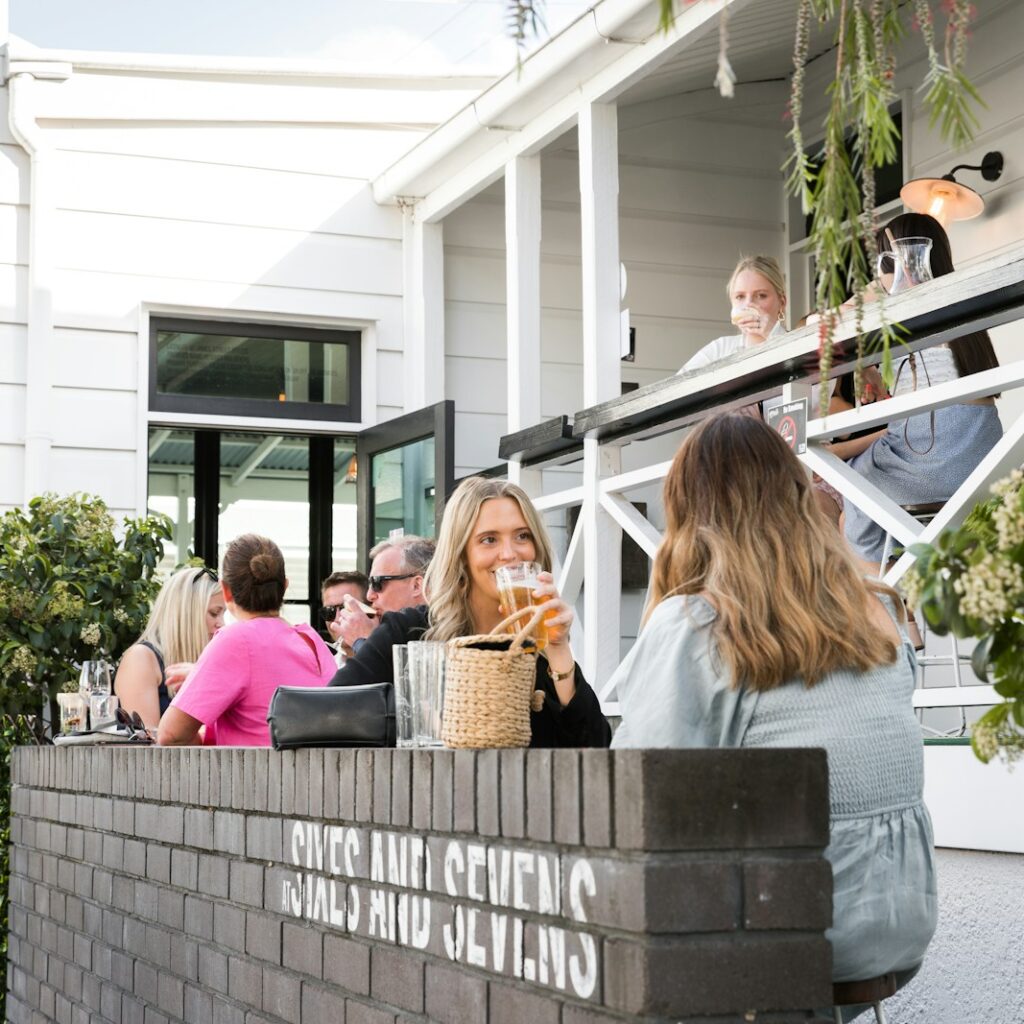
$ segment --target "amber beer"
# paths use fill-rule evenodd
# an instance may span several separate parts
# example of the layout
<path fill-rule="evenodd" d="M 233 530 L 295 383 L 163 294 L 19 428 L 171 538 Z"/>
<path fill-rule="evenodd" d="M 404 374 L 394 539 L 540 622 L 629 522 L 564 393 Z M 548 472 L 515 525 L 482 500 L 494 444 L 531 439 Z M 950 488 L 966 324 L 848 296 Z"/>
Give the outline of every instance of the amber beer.
<path fill-rule="evenodd" d="M 522 563 L 514 565 L 500 567 L 495 571 L 500 605 L 503 615 L 507 616 L 524 608 L 533 607 L 538 603 L 534 596 L 533 592 L 538 585 L 537 575 L 542 569 L 538 563 Z M 548 642 L 548 632 L 545 619 L 556 613 L 552 611 L 538 623 L 531 635 L 535 640 L 539 650 L 543 650 Z M 514 634 L 519 632 L 530 620 L 528 616 L 523 616 L 506 628 L 508 632 Z"/>

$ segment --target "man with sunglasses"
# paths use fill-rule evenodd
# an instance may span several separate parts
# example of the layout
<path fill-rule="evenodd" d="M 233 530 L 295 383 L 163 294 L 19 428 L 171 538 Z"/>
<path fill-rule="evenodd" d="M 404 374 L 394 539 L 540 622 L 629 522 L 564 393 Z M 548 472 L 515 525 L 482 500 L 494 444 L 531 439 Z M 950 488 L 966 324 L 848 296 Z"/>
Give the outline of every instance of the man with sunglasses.
<path fill-rule="evenodd" d="M 321 594 L 322 602 L 321 615 L 336 652 L 339 668 L 350 651 L 345 647 L 341 635 L 340 616 L 345 612 L 345 596 L 350 596 L 358 602 L 365 603 L 367 599 L 368 580 L 365 574 L 358 571 L 342 571 L 333 573 L 325 579 L 321 585 Z"/>
<path fill-rule="evenodd" d="M 423 577 L 434 553 L 435 541 L 412 534 L 382 541 L 370 551 L 371 563 L 367 600 L 377 614 L 371 618 L 352 600 L 344 600 L 345 608 L 337 615 L 336 624 L 341 642 L 355 653 L 376 626 L 384 613 L 424 604 Z"/>

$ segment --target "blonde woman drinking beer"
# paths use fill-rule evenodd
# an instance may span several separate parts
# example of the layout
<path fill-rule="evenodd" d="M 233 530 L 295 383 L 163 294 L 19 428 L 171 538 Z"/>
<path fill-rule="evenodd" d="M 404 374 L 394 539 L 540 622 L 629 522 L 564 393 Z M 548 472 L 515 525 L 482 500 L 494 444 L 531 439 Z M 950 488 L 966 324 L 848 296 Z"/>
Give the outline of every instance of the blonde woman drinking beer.
<path fill-rule="evenodd" d="M 380 625 L 333 679 L 331 685 L 350 685 L 393 680 L 392 646 L 420 639 L 444 641 L 460 636 L 488 633 L 504 619 L 495 573 L 500 567 L 535 561 L 542 567 L 533 592 L 535 603 L 544 607 L 547 641 L 543 656 L 537 658 L 536 688 L 546 695 L 541 711 L 531 712 L 532 747 L 609 746 L 610 732 L 595 694 L 576 665 L 568 640 L 573 611 L 560 597 L 551 575 L 552 555 L 548 534 L 525 492 L 515 484 L 472 476 L 461 483 L 447 503 L 435 554 L 425 576 L 424 589 L 428 604 L 384 615 Z"/>

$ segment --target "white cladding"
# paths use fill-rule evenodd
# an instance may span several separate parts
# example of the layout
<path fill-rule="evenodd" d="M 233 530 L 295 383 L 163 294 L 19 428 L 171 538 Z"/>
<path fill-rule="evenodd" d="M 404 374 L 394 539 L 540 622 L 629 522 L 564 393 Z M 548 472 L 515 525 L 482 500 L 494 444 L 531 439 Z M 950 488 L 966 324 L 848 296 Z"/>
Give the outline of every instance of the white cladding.
<path fill-rule="evenodd" d="M 84 490 L 102 495 L 116 516 L 141 512 L 145 498 L 146 396 L 143 391 L 149 312 L 352 328 L 364 330 L 364 376 L 373 389 L 364 398 L 364 425 L 403 411 L 402 226 L 400 210 L 375 203 L 369 181 L 481 89 L 481 79 L 373 79 L 321 73 L 266 74 L 257 69 L 227 71 L 146 67 L 147 58 L 108 67 L 81 56 L 68 80 L 31 83 L 49 170 L 42 202 L 50 210 L 53 244 L 49 427 L 52 443 L 47 488 L 60 492 Z M 8 128 L 8 85 L 0 89 L 0 510 L 25 502 L 27 268 L 29 264 L 30 161 Z"/>

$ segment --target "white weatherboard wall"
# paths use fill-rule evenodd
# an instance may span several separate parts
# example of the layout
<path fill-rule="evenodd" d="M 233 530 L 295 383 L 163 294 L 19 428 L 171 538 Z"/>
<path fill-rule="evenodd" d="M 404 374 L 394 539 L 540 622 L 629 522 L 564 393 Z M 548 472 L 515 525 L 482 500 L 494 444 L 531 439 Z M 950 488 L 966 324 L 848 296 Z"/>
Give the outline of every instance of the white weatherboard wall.
<path fill-rule="evenodd" d="M 782 136 L 777 127 L 777 113 L 785 103 L 782 91 L 768 86 L 738 108 L 713 93 L 687 98 L 673 97 L 619 107 L 620 253 L 629 280 L 624 303 L 637 334 L 635 363 L 622 363 L 622 380 L 645 384 L 675 373 L 686 359 L 710 339 L 731 332 L 725 286 L 737 258 L 745 252 L 783 256 Z M 504 193 L 500 182 L 453 212 L 444 221 L 446 278 L 446 394 L 455 401 L 457 413 L 456 475 L 496 464 L 498 439 L 506 430 Z M 544 150 L 542 161 L 541 321 L 543 362 L 541 408 L 544 418 L 574 412 L 583 406 L 579 176 L 576 134 L 573 130 Z"/>
<path fill-rule="evenodd" d="M 783 138 L 777 123 L 786 95 L 779 87 L 763 86 L 730 103 L 711 90 L 691 97 L 669 97 L 630 105 L 626 96 L 619 109 L 619 252 L 628 276 L 624 302 L 637 336 L 635 361 L 621 363 L 621 380 L 644 385 L 673 374 L 698 349 L 715 337 L 732 333 L 725 285 L 740 254 L 766 253 L 782 260 L 785 246 L 783 181 L 781 171 Z M 507 431 L 504 193 L 501 181 L 451 213 L 444 221 L 445 255 L 446 396 L 456 404 L 456 476 L 496 464 L 499 437 Z M 572 414 L 583 406 L 579 169 L 576 132 L 571 130 L 544 150 L 541 169 L 542 205 L 541 275 L 542 417 Z M 679 439 L 676 434 L 623 449 L 623 471 L 671 458 Z M 642 591 L 624 593 L 621 618 L 622 652 L 627 652 L 637 634 L 644 596 Z M 577 466 L 544 471 L 545 494 L 579 483 Z M 661 527 L 660 484 L 632 492 L 631 500 L 647 502 L 650 520 Z M 557 544 L 564 552 L 563 512 L 547 518 Z"/>
<path fill-rule="evenodd" d="M 146 394 L 139 394 L 140 358 L 146 354 L 145 312 L 365 328 L 374 345 L 364 352 L 364 370 L 377 380 L 363 423 L 386 419 L 403 411 L 401 212 L 375 204 L 367 182 L 482 87 L 480 79 L 374 79 L 319 72 L 267 73 L 258 68 L 169 70 L 167 59 L 141 57 L 117 67 L 79 53 L 68 81 L 37 83 L 40 134 L 52 152 L 53 182 L 47 200 L 55 209 L 54 326 L 52 338 L 52 449 L 49 488 L 59 492 L 85 490 L 102 495 L 116 515 L 137 513 L 144 490 Z M 0 509 L 24 503 L 26 269 L 28 262 L 29 157 L 8 131 L 7 87 L 0 89 Z"/>

